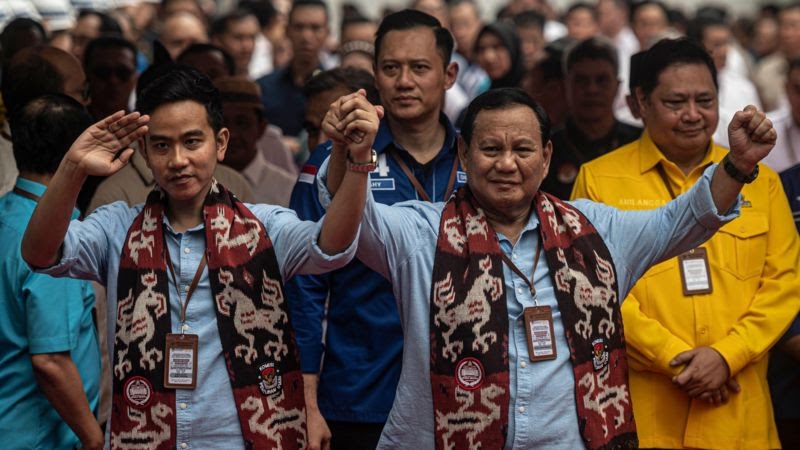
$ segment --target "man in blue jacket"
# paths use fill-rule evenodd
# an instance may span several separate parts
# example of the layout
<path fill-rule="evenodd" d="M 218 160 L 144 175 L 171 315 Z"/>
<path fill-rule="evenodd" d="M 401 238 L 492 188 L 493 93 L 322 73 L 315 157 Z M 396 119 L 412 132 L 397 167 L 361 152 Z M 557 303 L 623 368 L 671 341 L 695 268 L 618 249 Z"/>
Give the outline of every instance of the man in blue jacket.
<path fill-rule="evenodd" d="M 304 373 L 308 419 L 309 449 L 325 448 L 340 449 L 375 449 L 392 404 L 400 373 L 402 350 L 402 334 L 396 300 L 387 280 L 358 261 L 324 276 L 293 277 L 286 287 Z M 458 164 L 455 129 L 442 112 L 443 97 L 456 80 L 457 66 L 449 60 L 453 49 L 453 37 L 435 18 L 418 11 L 407 10 L 386 16 L 376 34 L 375 79 L 385 112 L 374 145 L 377 155 L 377 169 L 370 174 L 370 188 L 377 203 L 392 204 L 407 200 L 445 201 L 455 189 L 467 181 Z M 302 172 L 292 195 L 291 206 L 303 220 L 314 220 L 324 213 L 319 201 L 313 175 L 332 149 L 329 144 L 315 150 Z M 323 338 L 323 317 L 328 321 Z M 303 297 L 302 303 L 290 300 Z"/>

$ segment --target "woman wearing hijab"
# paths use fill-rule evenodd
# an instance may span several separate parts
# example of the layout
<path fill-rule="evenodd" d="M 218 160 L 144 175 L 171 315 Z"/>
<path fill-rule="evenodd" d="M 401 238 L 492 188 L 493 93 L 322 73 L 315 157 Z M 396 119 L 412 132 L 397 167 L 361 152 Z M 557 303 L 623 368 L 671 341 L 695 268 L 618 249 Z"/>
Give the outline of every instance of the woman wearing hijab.
<path fill-rule="evenodd" d="M 518 87 L 524 74 L 524 68 L 522 63 L 520 41 L 516 32 L 510 24 L 496 22 L 484 26 L 479 33 L 475 45 L 475 53 L 478 64 L 486 71 L 492 81 L 491 88 L 510 87 Z"/>

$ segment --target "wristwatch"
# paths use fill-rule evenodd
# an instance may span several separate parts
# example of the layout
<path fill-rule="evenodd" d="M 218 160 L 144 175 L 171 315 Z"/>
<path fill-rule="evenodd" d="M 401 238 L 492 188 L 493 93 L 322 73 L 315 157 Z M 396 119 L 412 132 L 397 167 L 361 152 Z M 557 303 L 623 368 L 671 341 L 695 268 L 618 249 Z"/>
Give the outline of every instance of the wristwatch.
<path fill-rule="evenodd" d="M 371 172 L 375 170 L 377 166 L 377 155 L 376 151 L 372 148 L 370 156 L 370 160 L 366 162 L 359 162 L 353 161 L 352 156 L 348 150 L 347 157 L 347 169 L 351 171 L 363 173 L 367 173 Z"/>
<path fill-rule="evenodd" d="M 728 175 L 729 175 L 738 182 L 746 184 L 752 183 L 757 177 L 759 173 L 759 168 L 757 164 L 754 169 L 750 174 L 746 174 L 740 171 L 730 160 L 729 155 L 727 155 L 723 158 L 722 163 L 723 167 Z"/>

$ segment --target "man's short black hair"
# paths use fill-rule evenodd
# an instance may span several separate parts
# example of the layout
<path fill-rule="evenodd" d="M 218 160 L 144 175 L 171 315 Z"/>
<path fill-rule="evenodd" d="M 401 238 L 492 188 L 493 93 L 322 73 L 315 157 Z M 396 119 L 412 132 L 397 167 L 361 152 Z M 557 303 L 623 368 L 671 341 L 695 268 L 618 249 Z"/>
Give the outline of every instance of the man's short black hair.
<path fill-rule="evenodd" d="M 255 15 L 259 22 L 261 28 L 265 28 L 272 24 L 276 17 L 278 17 L 278 12 L 270 1 L 247 0 L 243 0 L 239 2 L 239 8 L 245 9 L 250 11 Z"/>
<path fill-rule="evenodd" d="M 258 20 L 254 13 L 250 10 L 241 8 L 243 9 L 237 9 L 214 19 L 209 29 L 209 37 L 219 36 L 227 33 L 229 26 L 234 22 L 240 21 L 251 16 Z"/>
<path fill-rule="evenodd" d="M 318 7 L 324 10 L 327 22 L 329 15 L 327 4 L 321 0 L 294 0 L 290 9 L 288 16 L 287 16 L 289 23 L 291 23 L 295 13 L 298 8 L 305 7 Z"/>
<path fill-rule="evenodd" d="M 341 20 L 340 29 L 340 36 L 344 36 L 344 30 L 349 26 L 354 25 L 367 24 L 371 24 L 374 22 L 372 20 L 365 16 L 358 10 L 354 10 L 347 15 L 343 16 Z"/>
<path fill-rule="evenodd" d="M 446 68 L 450 61 L 454 46 L 454 40 L 451 33 L 447 29 L 443 28 L 440 22 L 434 17 L 421 11 L 409 9 L 407 9 L 388 15 L 382 20 L 376 33 L 375 42 L 375 61 L 378 62 L 381 50 L 382 42 L 388 32 L 393 31 L 401 31 L 421 27 L 430 28 L 434 34 L 437 49 L 441 56 Z"/>
<path fill-rule="evenodd" d="M 730 29 L 730 26 L 722 18 L 709 15 L 696 18 L 689 22 L 687 29 L 687 37 L 693 40 L 702 46 L 703 44 L 704 34 L 707 29 L 715 26 Z"/>
<path fill-rule="evenodd" d="M 710 55 L 702 46 L 688 38 L 681 38 L 677 39 L 662 39 L 645 52 L 641 62 L 641 67 L 648 70 L 639 70 L 640 80 L 640 87 L 646 96 L 651 94 L 658 84 L 659 77 L 662 72 L 673 65 L 688 64 L 699 64 L 707 67 L 711 75 L 714 85 L 718 90 L 717 72 L 713 61 Z"/>
<path fill-rule="evenodd" d="M 663 2 L 655 0 L 641 0 L 643 1 L 634 2 L 631 7 L 630 12 L 630 21 L 632 22 L 637 12 L 642 8 L 649 5 L 654 5 L 661 9 L 666 20 L 669 20 L 670 14 L 669 10 Z"/>
<path fill-rule="evenodd" d="M 140 77 L 139 81 L 140 87 L 137 91 L 136 110 L 143 114 L 151 114 L 162 105 L 184 101 L 194 101 L 204 106 L 206 110 L 208 122 L 215 134 L 223 128 L 222 104 L 219 92 L 210 79 L 196 69 L 186 66 L 174 64 L 161 65 L 154 71 Z"/>
<path fill-rule="evenodd" d="M 519 105 L 529 107 L 535 114 L 539 123 L 541 142 L 543 147 L 550 139 L 550 134 L 551 124 L 546 112 L 533 98 L 520 88 L 503 88 L 493 89 L 485 92 L 476 97 L 468 106 L 464 117 L 461 129 L 461 135 L 468 147 L 471 141 L 476 119 L 480 112 L 486 110 L 492 110 L 507 109 Z"/>
<path fill-rule="evenodd" d="M 1 89 L 4 103 L 7 110 L 11 112 L 15 109 L 21 107 L 26 103 L 36 97 L 47 94 L 62 93 L 64 88 L 64 78 L 54 65 L 49 62 L 39 52 L 33 52 L 21 58 L 14 58 L 9 64 L 8 70 L 3 73 Z"/>
<path fill-rule="evenodd" d="M 89 68 L 91 64 L 94 51 L 101 49 L 126 49 L 130 50 L 133 56 L 134 65 L 136 64 L 138 49 L 133 43 L 121 37 L 113 36 L 101 36 L 89 42 L 84 52 L 84 59 L 83 64 L 84 68 Z"/>
<path fill-rule="evenodd" d="M 543 32 L 546 21 L 545 16 L 539 12 L 534 10 L 528 10 L 519 13 L 513 16 L 512 21 L 515 27 L 520 28 L 535 28 Z"/>
<path fill-rule="evenodd" d="M 584 9 L 589 11 L 595 21 L 599 20 L 597 8 L 591 4 L 584 2 L 578 1 L 580 2 L 573 3 L 567 10 L 564 14 L 564 19 L 577 10 Z"/>
<path fill-rule="evenodd" d="M 609 62 L 612 66 L 615 77 L 619 69 L 619 62 L 616 47 L 612 42 L 603 37 L 597 36 L 579 42 L 572 46 L 566 53 L 564 60 L 564 73 L 569 73 L 570 69 L 578 62 L 586 60 L 601 60 Z"/>
<path fill-rule="evenodd" d="M 39 21 L 25 17 L 16 17 L 7 23 L 0 33 L 0 53 L 2 53 L 2 60 L 5 64 L 13 57 L 15 53 L 31 44 L 27 43 L 15 42 L 18 32 L 30 30 L 36 30 L 41 36 L 43 41 L 47 39 L 47 34 L 44 27 Z"/>
<path fill-rule="evenodd" d="M 123 31 L 118 21 L 109 15 L 95 10 L 88 9 L 84 9 L 79 12 L 78 19 L 90 16 L 96 16 L 100 21 L 99 32 L 101 36 L 108 35 L 119 36 L 123 36 Z"/>
<path fill-rule="evenodd" d="M 333 69 L 317 73 L 307 82 L 303 88 L 303 93 L 306 98 L 310 98 L 325 92 L 339 88 L 343 88 L 350 92 L 354 92 L 360 89 L 365 89 L 367 93 L 367 99 L 373 104 L 380 105 L 380 97 L 374 85 L 374 77 L 368 72 L 362 69 L 351 67 L 338 67 Z"/>
<path fill-rule="evenodd" d="M 181 52 L 179 56 L 175 59 L 177 63 L 183 63 L 184 59 L 189 56 L 195 54 L 212 53 L 216 52 L 221 54 L 227 71 L 227 75 L 231 76 L 235 75 L 236 69 L 235 62 L 232 57 L 228 52 L 221 48 L 212 44 L 204 43 L 194 43 Z"/>
<path fill-rule="evenodd" d="M 13 153 L 19 170 L 39 174 L 53 174 L 71 145 L 85 129 L 93 123 L 92 118 L 83 106 L 73 98 L 62 94 L 50 94 L 34 98 L 15 110 L 11 126 Z"/>
<path fill-rule="evenodd" d="M 640 82 L 642 67 L 642 61 L 646 51 L 641 51 L 634 54 L 630 56 L 629 75 L 629 92 L 633 93 L 635 92 L 635 88 L 640 86 Z"/>

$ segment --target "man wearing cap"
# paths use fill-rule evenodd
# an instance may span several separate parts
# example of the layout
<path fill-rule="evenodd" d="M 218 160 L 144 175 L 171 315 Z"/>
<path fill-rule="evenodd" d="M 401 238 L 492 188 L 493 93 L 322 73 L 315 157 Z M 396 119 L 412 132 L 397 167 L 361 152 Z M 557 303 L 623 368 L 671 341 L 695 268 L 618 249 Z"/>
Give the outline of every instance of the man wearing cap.
<path fill-rule="evenodd" d="M 263 107 L 260 88 L 257 84 L 243 76 L 237 77 L 221 77 L 213 81 L 221 93 L 224 125 L 230 130 L 230 138 L 226 155 L 222 163 L 236 170 L 250 182 L 255 202 L 272 204 L 288 207 L 291 195 L 296 179 L 292 174 L 271 163 L 265 158 L 264 153 L 280 149 L 267 149 L 260 151 L 258 143 L 265 142 L 261 138 L 267 128 L 267 122 L 263 115 Z"/>

